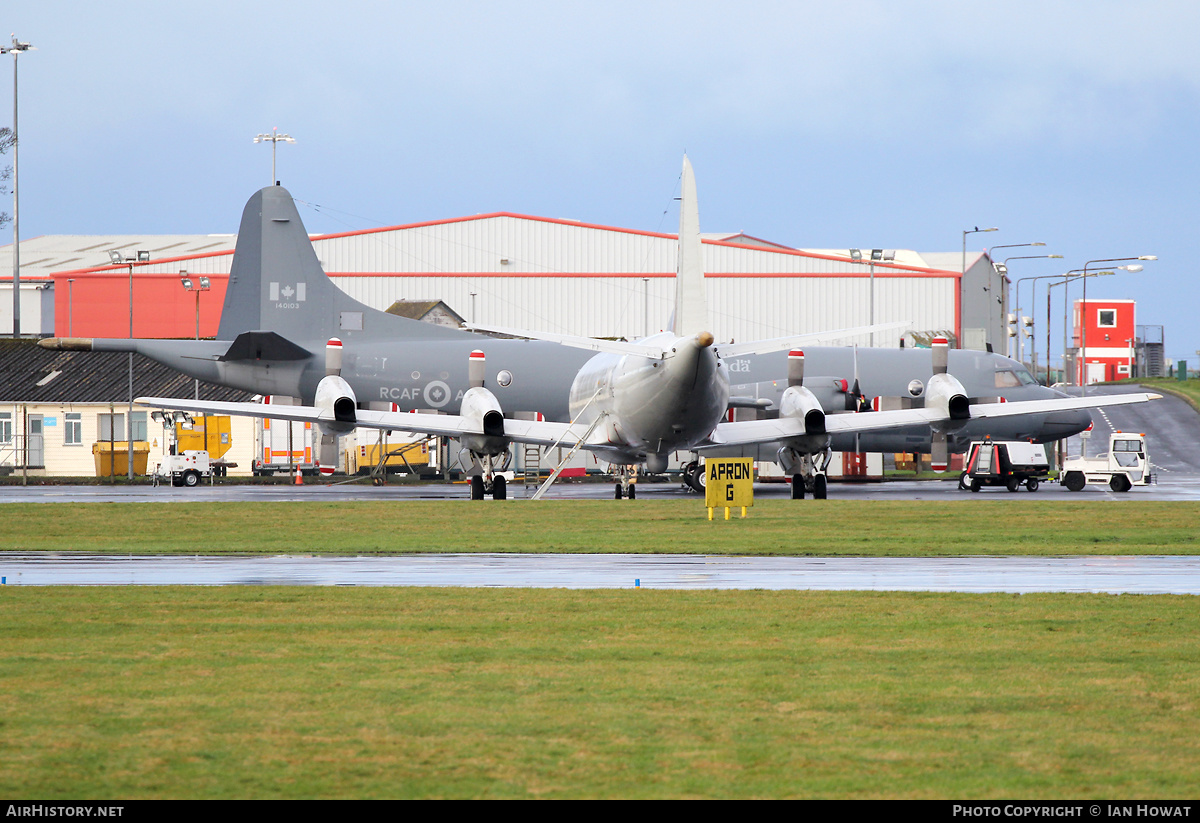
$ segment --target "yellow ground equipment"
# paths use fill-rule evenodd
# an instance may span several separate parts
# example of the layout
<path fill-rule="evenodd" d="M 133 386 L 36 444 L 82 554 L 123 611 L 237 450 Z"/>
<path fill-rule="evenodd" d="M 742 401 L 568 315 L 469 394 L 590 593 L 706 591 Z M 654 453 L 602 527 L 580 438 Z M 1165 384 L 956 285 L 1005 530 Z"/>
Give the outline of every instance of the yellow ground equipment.
<path fill-rule="evenodd" d="M 181 453 L 185 451 L 207 451 L 212 461 L 220 460 L 232 446 L 231 425 L 231 418 L 225 415 L 217 416 L 193 416 L 191 428 L 185 428 L 185 422 L 175 422 L 175 433 L 177 444 L 177 450 Z"/>

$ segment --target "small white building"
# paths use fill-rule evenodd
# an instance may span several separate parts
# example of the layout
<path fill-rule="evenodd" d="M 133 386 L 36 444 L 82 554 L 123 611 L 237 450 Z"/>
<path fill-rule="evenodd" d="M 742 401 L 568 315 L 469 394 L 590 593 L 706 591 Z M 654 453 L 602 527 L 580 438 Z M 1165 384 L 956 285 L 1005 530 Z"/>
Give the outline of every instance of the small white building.
<path fill-rule="evenodd" d="M 123 353 L 49 351 L 36 346 L 32 339 L 0 340 L 0 473 L 25 473 L 31 476 L 98 476 L 94 447 L 118 452 L 117 462 L 124 467 L 127 453 L 127 417 L 129 413 L 128 355 Z M 193 397 L 195 390 L 193 379 L 137 354 L 133 355 L 134 395 Z M 150 444 L 146 460 L 150 471 L 161 459 L 167 447 L 162 426 L 151 419 L 149 410 L 135 406 L 132 415 L 133 442 Z M 248 418 L 232 418 L 232 448 L 225 458 L 239 465 L 229 473 L 249 474 L 255 450 L 255 420 Z M 200 398 L 213 400 L 249 400 L 249 393 L 201 383 Z"/>

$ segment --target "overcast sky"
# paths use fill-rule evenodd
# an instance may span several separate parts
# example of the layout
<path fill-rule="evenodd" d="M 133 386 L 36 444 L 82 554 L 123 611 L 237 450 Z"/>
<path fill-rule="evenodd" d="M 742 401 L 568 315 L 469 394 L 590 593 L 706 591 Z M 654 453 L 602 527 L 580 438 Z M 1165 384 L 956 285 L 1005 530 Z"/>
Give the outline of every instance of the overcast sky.
<path fill-rule="evenodd" d="M 21 235 L 235 232 L 245 199 L 270 181 L 271 148 L 252 139 L 276 127 L 299 141 L 278 147 L 278 177 L 297 199 L 308 230 L 322 233 L 504 210 L 649 230 L 675 231 L 678 172 L 685 149 L 695 165 L 703 231 L 740 231 L 796 247 L 960 250 L 964 228 L 998 226 L 1002 231 L 968 237 L 968 248 L 1044 241 L 1047 248 L 998 250 L 996 257 L 1057 252 L 1064 260 L 1012 260 L 1013 279 L 1081 268 L 1088 259 L 1159 255 L 1142 273 L 1100 278 L 1089 284 L 1089 296 L 1137 299 L 1139 324 L 1163 324 L 1169 357 L 1200 360 L 1200 294 L 1193 263 L 1200 169 L 1195 158 L 1200 121 L 1200 5 L 1193 2 L 854 2 L 479 2 L 98 3 L 9 0 L 0 11 L 0 28 L 38 47 L 20 58 Z M 0 57 L 0 125 L 12 125 L 12 57 Z M 1019 301 L 1032 314 L 1027 281 Z"/>

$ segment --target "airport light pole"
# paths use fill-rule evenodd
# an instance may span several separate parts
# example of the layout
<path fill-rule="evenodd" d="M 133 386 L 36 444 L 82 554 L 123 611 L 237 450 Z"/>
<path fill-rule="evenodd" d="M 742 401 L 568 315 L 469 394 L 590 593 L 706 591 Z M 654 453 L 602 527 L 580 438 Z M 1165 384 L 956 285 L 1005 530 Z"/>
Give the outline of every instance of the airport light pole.
<path fill-rule="evenodd" d="M 857 264 L 866 264 L 869 268 L 869 316 L 868 325 L 875 325 L 874 267 L 877 262 L 893 262 L 895 258 L 895 250 L 871 249 L 869 260 L 863 260 L 863 249 L 853 248 L 849 250 L 851 261 Z M 875 347 L 875 331 L 870 332 L 870 346 Z"/>
<path fill-rule="evenodd" d="M 993 262 L 993 266 L 1001 277 L 998 286 L 1000 293 L 997 300 L 1000 306 L 1000 317 L 1003 322 L 1007 303 L 1007 291 L 1003 288 L 1004 280 L 1007 276 L 1007 260 L 1020 258 L 1013 257 L 1006 258 L 1002 263 L 997 264 L 994 252 L 998 249 L 1003 249 L 1033 247 L 1045 247 L 1044 241 L 1018 244 L 1007 244 L 993 246 L 986 250 Z M 989 305 L 989 326 L 990 324 L 990 303 Z M 1008 355 L 1007 344 L 1005 355 Z"/>
<path fill-rule="evenodd" d="M 200 326 L 199 322 L 200 310 L 200 292 L 209 290 L 211 285 L 208 277 L 203 276 L 194 281 L 189 277 L 186 269 L 181 269 L 179 273 L 182 285 L 186 290 L 195 294 L 195 338 L 198 342 Z M 199 380 L 195 378 L 195 395 L 194 399 L 199 400 Z"/>
<path fill-rule="evenodd" d="M 1051 291 L 1053 287 L 1060 285 L 1068 286 L 1069 282 L 1085 276 L 1082 268 L 1054 276 L 1064 278 L 1056 282 L 1047 285 L 1047 319 L 1046 324 L 1047 350 L 1046 354 L 1047 372 L 1047 379 L 1049 384 L 1050 353 L 1051 315 Z M 1064 288 L 1063 355 L 1062 377 L 1066 383 L 1067 371 L 1067 361 L 1068 337 L 1070 324 L 1068 320 L 1069 304 L 1067 293 L 1067 288 Z M 1114 274 L 1114 271 L 1097 271 L 1087 273 L 1086 276 L 1106 276 Z"/>
<path fill-rule="evenodd" d="M 1134 257 L 1102 259 L 1088 261 L 1084 266 L 1083 301 L 1083 311 L 1087 312 L 1086 290 L 1088 273 L 1087 268 L 1094 263 L 1109 263 L 1131 261 L 1152 261 L 1158 258 L 1153 254 Z M 1087 319 L 1085 314 L 1082 318 L 1082 330 L 1080 356 L 1082 358 L 1080 367 L 1080 376 L 1081 396 L 1086 397 L 1087 375 L 1086 351 L 1087 343 Z M 1126 264 L 1115 268 L 1132 272 L 1142 271 L 1143 267 L 1139 264 Z"/>
<path fill-rule="evenodd" d="M 1005 277 L 1008 273 L 1008 264 L 1010 260 L 1017 259 L 1061 259 L 1063 255 L 1048 254 L 1050 255 L 1016 256 L 1010 256 L 997 266 Z M 1020 301 L 1019 284 L 1027 279 L 1037 279 L 1035 278 L 1021 278 L 1016 281 L 1013 288 L 1016 293 L 1013 302 L 1017 304 L 1016 308 L 1018 325 L 1020 325 Z M 1013 348 L 1019 362 L 1023 362 L 1023 349 L 1022 340 L 1018 337 L 1017 346 Z M 1032 246 L 1044 245 L 1043 243 L 1022 244 Z M 993 248 L 1004 248 L 1004 246 L 998 246 Z"/>
<path fill-rule="evenodd" d="M 37 49 L 28 43 L 20 42 L 13 33 L 10 46 L 0 46 L 0 54 L 11 53 L 13 57 L 13 115 L 12 136 L 13 158 L 13 277 L 12 281 L 13 297 L 13 336 L 14 340 L 20 337 L 20 276 L 19 251 L 19 151 L 18 128 L 18 57 L 23 52 Z"/>
<path fill-rule="evenodd" d="M 279 142 L 293 143 L 298 142 L 288 134 L 278 134 L 277 128 L 273 128 L 272 134 L 261 133 L 254 138 L 255 143 L 271 142 L 272 146 L 272 170 L 271 185 L 277 185 L 278 179 L 276 176 L 276 147 Z"/>
<path fill-rule="evenodd" d="M 976 226 L 975 228 L 962 231 L 962 260 L 961 273 L 963 278 L 965 278 L 966 272 L 966 238 L 968 234 L 978 233 L 982 233 L 998 231 L 997 227 L 984 228 L 982 229 Z M 988 321 L 990 326 L 990 305 L 989 308 L 989 319 Z M 960 340 L 958 345 L 961 349 L 962 341 Z M 961 291 L 961 280 L 960 282 L 960 293 Z M 960 328 L 959 333 L 962 333 Z"/>
<path fill-rule="evenodd" d="M 133 341 L 133 313 L 134 309 L 133 294 L 133 270 L 135 263 L 150 261 L 150 252 L 146 250 L 138 250 L 134 257 L 126 257 L 119 251 L 111 249 L 108 253 L 111 261 L 114 265 L 125 265 L 128 269 L 129 340 Z M 133 354 L 132 349 L 128 354 L 128 411 L 126 423 L 127 445 L 127 478 L 132 481 L 134 473 L 132 423 L 134 392 L 133 387 Z"/>
<path fill-rule="evenodd" d="M 1031 323 L 1037 309 L 1036 295 L 1036 280 L 1047 279 L 1058 279 L 1064 275 L 1059 274 L 1022 278 L 1018 280 L 1015 287 L 1019 296 L 1019 285 L 1026 280 L 1035 281 L 1031 286 Z M 1036 335 L 1031 332 L 1031 358 L 1034 379 L 1037 380 Z M 1049 362 L 1047 349 L 1047 385 L 1049 385 Z M 1049 255 L 1046 257 L 1061 258 L 1061 255 Z M 1023 346 L 1020 353 L 1023 358 Z"/>

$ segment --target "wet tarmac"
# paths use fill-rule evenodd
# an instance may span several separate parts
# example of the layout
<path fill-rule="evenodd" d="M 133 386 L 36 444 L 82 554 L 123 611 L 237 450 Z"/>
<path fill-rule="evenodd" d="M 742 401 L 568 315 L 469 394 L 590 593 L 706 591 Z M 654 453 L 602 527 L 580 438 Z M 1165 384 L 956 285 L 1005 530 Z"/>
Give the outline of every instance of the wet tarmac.
<path fill-rule="evenodd" d="M 0 577 L 5 585 L 48 586 L 194 585 L 379 586 L 710 589 L 843 590 L 962 592 L 1071 592 L 1149 594 L 1200 594 L 1200 558 L 1167 556 L 1039 558 L 1019 557 L 900 558 L 820 558 L 716 557 L 693 555 L 586 555 L 440 554 L 394 557 L 149 557 L 69 556 L 46 553 L 0 555 Z"/>

